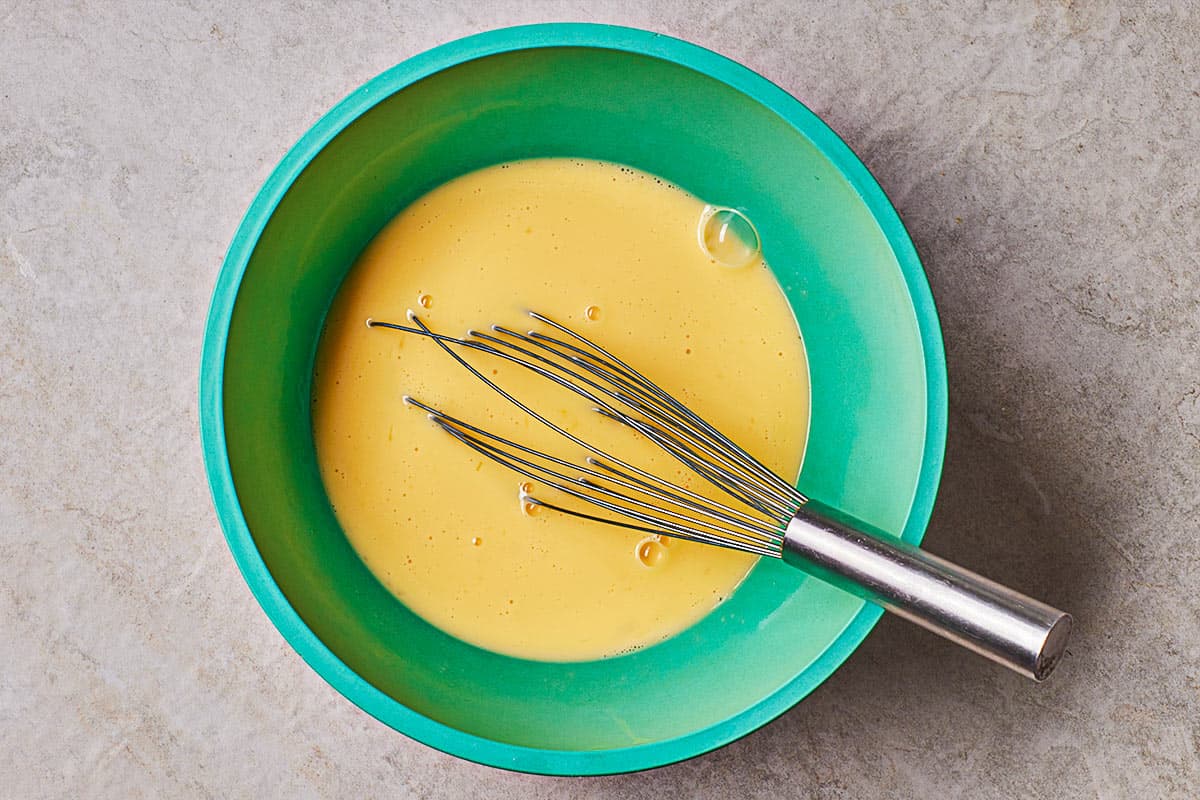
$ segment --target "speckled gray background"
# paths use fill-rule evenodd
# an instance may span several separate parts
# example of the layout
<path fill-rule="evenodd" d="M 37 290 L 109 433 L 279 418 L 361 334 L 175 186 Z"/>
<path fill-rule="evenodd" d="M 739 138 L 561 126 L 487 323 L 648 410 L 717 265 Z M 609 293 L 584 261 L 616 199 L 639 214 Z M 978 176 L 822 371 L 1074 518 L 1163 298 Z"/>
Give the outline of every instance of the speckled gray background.
<path fill-rule="evenodd" d="M 0 1 L 0 766 L 2 797 L 266 797 L 1195 798 L 1200 790 L 1200 6 L 1121 9 L 1105 3 L 934 4 L 738 2 L 496 2 L 485 4 L 324 4 L 56 3 Z M 1079 622 L 1070 657 L 1048 685 L 1033 686 L 896 620 L 885 620 L 848 664 L 799 707 L 737 744 L 690 762 L 639 775 L 579 780 L 519 776 L 461 762 L 405 739 L 353 707 L 306 667 L 274 630 L 239 577 L 210 506 L 197 440 L 196 376 L 205 310 L 224 249 L 253 194 L 283 153 L 321 113 L 365 79 L 436 43 L 494 26 L 562 18 L 626 23 L 689 38 L 750 65 L 809 103 L 860 154 L 895 202 L 924 258 L 943 319 L 952 398 L 946 474 L 927 544 L 933 549 L 1076 612 Z"/>

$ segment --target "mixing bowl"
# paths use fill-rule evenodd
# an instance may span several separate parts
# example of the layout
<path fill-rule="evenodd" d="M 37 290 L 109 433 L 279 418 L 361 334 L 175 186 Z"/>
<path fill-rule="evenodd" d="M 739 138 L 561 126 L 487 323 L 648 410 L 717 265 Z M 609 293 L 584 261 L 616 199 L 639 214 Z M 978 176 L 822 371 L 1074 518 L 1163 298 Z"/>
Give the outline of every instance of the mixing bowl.
<path fill-rule="evenodd" d="M 877 608 L 774 561 L 762 560 L 732 597 L 699 623 L 661 644 L 621 657 L 582 663 L 532 662 L 499 655 L 457 640 L 415 616 L 377 582 L 349 545 L 330 508 L 316 465 L 310 422 L 311 370 L 323 318 L 348 268 L 377 231 L 412 200 L 450 178 L 497 162 L 539 156 L 574 156 L 620 162 L 663 177 L 713 204 L 738 208 L 752 219 L 805 338 L 811 373 L 811 429 L 799 488 L 917 544 L 931 512 L 943 454 L 946 404 L 944 359 L 934 305 L 916 251 L 884 193 L 845 144 L 799 101 L 740 65 L 686 42 L 643 31 L 595 25 L 553 24 L 499 30 L 456 41 L 408 60 L 362 86 L 321 119 L 287 154 L 257 195 L 235 236 L 217 281 L 205 335 L 200 385 L 201 434 L 212 493 L 230 548 L 251 590 L 285 638 L 318 673 L 359 707 L 412 738 L 473 761 L 524 771 L 576 775 L 639 770 L 696 755 L 746 734 L 789 708 L 831 674 L 865 637 L 882 612 Z"/>

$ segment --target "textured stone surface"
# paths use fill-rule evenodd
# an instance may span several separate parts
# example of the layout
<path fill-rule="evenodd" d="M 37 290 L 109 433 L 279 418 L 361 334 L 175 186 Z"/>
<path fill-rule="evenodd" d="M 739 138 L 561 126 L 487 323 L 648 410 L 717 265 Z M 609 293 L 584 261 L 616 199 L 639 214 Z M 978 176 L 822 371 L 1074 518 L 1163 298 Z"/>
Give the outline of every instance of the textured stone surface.
<path fill-rule="evenodd" d="M 1105 3 L 933 4 L 799 4 L 783 2 L 502 2 L 486 4 L 271 4 L 68 4 L 0 0 L 0 626 L 0 793 L 7 797 L 759 797 L 1190 798 L 1200 793 L 1200 128 L 1200 7 L 1120 9 Z M 207 299 L 233 228 L 273 164 L 319 115 L 359 83 L 409 55 L 465 33 L 517 22 L 582 18 L 648 27 L 691 39 L 751 65 L 807 102 L 859 152 L 898 206 L 925 261 L 943 318 L 951 379 L 951 425 L 945 478 L 927 545 L 1074 611 L 1080 621 L 1069 659 L 1049 684 L 1037 688 L 898 621 L 886 619 L 846 666 L 800 706 L 766 728 L 714 754 L 646 774 L 579 781 L 519 776 L 461 762 L 404 739 L 351 706 L 302 663 L 267 621 L 236 572 L 209 504 L 197 439 L 196 372 Z"/>

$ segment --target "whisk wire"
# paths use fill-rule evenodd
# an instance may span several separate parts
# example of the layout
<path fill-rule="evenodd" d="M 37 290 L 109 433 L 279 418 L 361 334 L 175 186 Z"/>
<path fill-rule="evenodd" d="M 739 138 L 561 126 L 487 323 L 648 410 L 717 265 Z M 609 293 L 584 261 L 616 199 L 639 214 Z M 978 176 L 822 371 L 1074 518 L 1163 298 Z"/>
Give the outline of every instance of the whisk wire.
<path fill-rule="evenodd" d="M 704 459 L 691 448 L 676 438 L 643 422 L 626 417 L 618 417 L 598 408 L 597 413 L 623 424 L 646 436 L 687 467 L 723 491 L 749 506 L 765 514 L 783 513 L 786 507 L 783 503 L 774 499 L 759 487 L 745 482 L 739 477 Z"/>
<path fill-rule="evenodd" d="M 739 461 L 744 452 L 734 446 L 724 437 L 713 437 L 669 413 L 675 408 L 659 397 L 672 398 L 621 362 L 609 361 L 613 357 L 605 352 L 605 359 L 565 342 L 534 332 L 524 335 L 501 326 L 491 326 L 494 331 L 541 348 L 615 386 L 624 386 L 636 393 L 632 396 L 619 390 L 614 391 L 601 386 L 560 363 L 505 340 L 471 331 L 470 335 L 504 346 L 547 365 L 595 389 L 610 398 L 677 432 L 680 436 L 670 436 L 658 428 L 631 417 L 610 404 L 601 401 L 598 411 L 611 419 L 633 428 L 654 441 L 670 454 L 718 488 L 765 514 L 789 514 L 797 494 L 792 489 L 792 497 L 770 492 L 757 477 L 772 474 L 751 458 L 748 464 L 755 469 L 748 469 Z M 647 383 L 654 391 L 649 391 L 623 377 L 622 372 L 635 381 Z M 693 451 L 698 446 L 708 457 L 707 462 Z M 560 352 L 556 347 L 562 347 L 579 355 L 574 356 Z M 588 399 L 597 400 L 587 393 L 577 392 Z M 681 439 L 691 440 L 693 447 L 688 447 Z M 583 342 L 592 343 L 576 334 Z M 530 314 L 545 321 L 540 315 Z"/>
<path fill-rule="evenodd" d="M 482 342 L 439 334 L 432 331 L 415 314 L 410 317 L 419 328 L 414 328 L 381 321 L 371 321 L 371 327 L 381 327 L 425 336 L 433 340 L 461 365 L 516 406 L 573 442 L 598 455 L 606 455 L 588 443 L 570 434 L 518 400 L 451 350 L 447 345 L 454 344 L 499 357 L 536 373 L 598 405 L 612 418 L 642 432 L 678 458 L 677 452 L 660 441 L 660 431 L 651 427 L 639 428 L 633 419 L 605 401 L 574 383 L 496 347 Z M 734 488 L 745 484 L 742 480 L 730 477 L 726 483 L 693 460 L 680 458 L 681 463 L 697 471 L 721 490 L 763 513 L 772 513 L 758 502 L 740 495 Z M 525 349 L 471 330 L 471 335 L 502 344 L 529 357 L 536 357 Z M 619 462 L 625 467 L 664 486 L 673 486 L 655 475 L 623 462 Z M 579 376 L 560 365 L 538 356 L 538 359 L 574 378 Z M 786 507 L 786 500 L 777 496 L 773 505 L 777 508 Z M 596 387 L 594 382 L 583 380 L 588 384 L 604 392 L 603 387 Z M 607 396 L 621 400 L 610 391 Z"/>
<path fill-rule="evenodd" d="M 633 380 L 624 377 L 622 367 L 571 345 L 532 331 L 529 336 L 550 350 L 549 343 L 568 348 L 584 358 L 574 357 L 554 351 L 558 355 L 612 383 L 626 388 L 634 394 L 618 393 L 620 401 L 656 422 L 669 428 L 705 451 L 711 458 L 732 460 L 728 466 L 736 472 L 718 471 L 727 475 L 727 483 L 722 483 L 720 477 L 707 479 L 724 489 L 730 483 L 745 487 L 744 479 L 749 476 L 752 480 L 763 477 L 753 469 L 758 464 L 748 465 L 743 463 L 739 452 L 722 441 L 723 437 L 715 437 L 680 415 L 673 406 L 654 393 L 647 390 Z M 742 497 L 743 501 L 755 506 L 757 504 Z M 583 359 L 598 361 L 597 365 Z"/>
<path fill-rule="evenodd" d="M 663 425 L 664 424 L 706 451 L 712 457 L 719 457 L 694 429 L 684 425 L 636 396 L 603 387 L 556 362 L 505 340 L 472 331 L 468 334 L 507 347 L 562 372 Z M 642 390 L 612 373 L 618 367 L 600 360 L 603 367 L 592 364 L 581 358 L 564 354 L 550 347 L 548 342 L 568 347 L 591 359 L 596 357 L 554 339 L 533 333 L 524 335 L 499 326 L 493 326 L 494 331 L 540 347 L 615 386 L 623 385 L 636 392 L 645 394 Z M 719 469 L 711 470 L 698 466 L 694 460 L 679 459 L 689 467 L 695 469 L 713 484 L 726 491 L 735 486 L 766 499 L 765 493 L 754 484 L 745 482 L 746 470 L 737 464 L 731 465 L 743 475 L 739 475 Z M 679 437 L 671 437 L 671 446 L 659 440 L 662 432 L 655 428 L 646 426 L 604 402 L 597 411 L 614 420 L 631 427 L 654 440 L 678 458 Z M 757 501 L 739 492 L 738 499 L 767 513 L 772 513 Z M 777 505 L 786 507 L 786 503 L 781 501 Z M 652 401 L 659 402 L 655 397 L 649 396 Z"/>
<path fill-rule="evenodd" d="M 631 376 L 634 380 L 672 409 L 683 419 L 708 434 L 712 440 L 728 450 L 732 455 L 763 479 L 778 488 L 783 495 L 803 504 L 808 499 L 793 486 L 768 469 L 741 447 L 693 411 L 628 364 L 605 349 L 582 335 L 541 314 L 530 311 L 529 316 L 588 346 L 601 355 L 615 371 Z M 552 341 L 559 341 L 532 331 L 531 336 Z M 560 343 L 570 348 L 568 343 Z"/>
<path fill-rule="evenodd" d="M 439 427 L 481 455 L 547 487 L 620 516 L 622 521 L 589 514 L 530 497 L 530 503 L 582 518 L 776 557 L 780 556 L 786 523 L 806 498 L 648 378 L 585 337 L 538 313 L 529 315 L 582 345 L 534 331 L 525 334 L 494 324 L 491 335 L 472 330 L 463 338 L 436 333 L 413 312 L 408 314 L 411 326 L 371 320 L 367 324 L 427 337 L 476 378 L 530 416 L 590 454 L 583 466 L 501 437 L 406 396 L 405 401 L 427 412 Z M 455 351 L 455 347 L 498 357 L 549 380 L 595 405 L 593 410 L 654 442 L 660 449 L 746 509 L 729 506 L 618 458 L 564 429 L 514 396 Z"/>
<path fill-rule="evenodd" d="M 546 477 L 589 488 L 613 498 L 627 501 L 639 507 L 666 511 L 682 521 L 690 518 L 625 496 L 583 478 L 574 478 L 535 462 L 511 454 L 485 440 L 492 441 L 535 458 L 600 479 L 631 490 L 640 491 L 654 498 L 691 511 L 734 528 L 755 540 L 772 541 L 779 536 L 775 531 L 762 525 L 760 520 L 731 508 L 713 502 L 707 507 L 681 496 L 665 491 L 626 475 L 615 469 L 594 459 L 588 459 L 589 467 L 581 467 L 571 462 L 531 448 L 477 427 L 411 398 L 406 398 L 406 402 L 427 412 L 433 421 L 460 441 L 492 459 L 535 480 L 546 482 Z M 519 469 L 514 465 L 520 465 L 539 474 L 534 475 Z M 701 523 L 727 534 L 726 528 Z M 590 467 L 607 470 L 610 474 L 600 472 Z"/>
<path fill-rule="evenodd" d="M 514 455 L 469 435 L 435 417 L 434 421 L 445 431 L 475 451 L 524 476 L 540 482 L 548 487 L 618 514 L 653 525 L 653 528 L 636 528 L 650 533 L 664 533 L 685 539 L 768 555 L 776 553 L 771 540 L 763 541 L 724 527 L 676 513 L 576 478 L 571 477 Z M 586 493 L 578 488 L 580 485 L 599 493 L 669 517 L 684 520 L 687 524 L 664 519 L 651 513 L 619 504 L 611 500 Z M 528 498 L 534 504 L 580 515 L 567 509 L 552 506 L 544 501 Z M 588 518 L 628 527 L 625 523 L 619 523 L 607 518 L 589 516 Z M 698 526 L 710 529 L 711 533 L 703 530 L 698 530 Z"/>

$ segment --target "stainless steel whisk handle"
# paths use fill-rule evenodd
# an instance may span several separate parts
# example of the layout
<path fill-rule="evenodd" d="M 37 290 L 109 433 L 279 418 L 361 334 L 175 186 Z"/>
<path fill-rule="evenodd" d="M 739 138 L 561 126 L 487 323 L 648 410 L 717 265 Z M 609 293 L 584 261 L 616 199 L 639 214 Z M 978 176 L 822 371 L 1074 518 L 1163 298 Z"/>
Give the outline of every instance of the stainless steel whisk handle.
<path fill-rule="evenodd" d="M 786 528 L 783 546 L 783 559 L 811 574 L 872 602 L 1036 681 L 1045 680 L 1064 652 L 1073 621 L 1070 615 L 878 531 L 823 504 L 811 500 L 798 511 Z"/>

